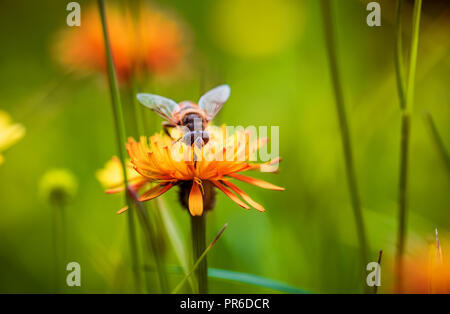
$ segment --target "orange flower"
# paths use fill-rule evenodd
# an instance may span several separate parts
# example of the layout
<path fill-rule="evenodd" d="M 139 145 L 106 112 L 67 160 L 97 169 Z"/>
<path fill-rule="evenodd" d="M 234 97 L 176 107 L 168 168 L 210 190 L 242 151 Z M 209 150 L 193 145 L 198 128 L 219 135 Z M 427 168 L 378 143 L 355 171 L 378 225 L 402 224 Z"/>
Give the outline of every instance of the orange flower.
<path fill-rule="evenodd" d="M 437 239 L 436 243 L 431 243 L 426 246 L 420 246 L 414 250 L 414 254 L 410 255 L 405 258 L 404 273 L 403 293 L 450 293 L 450 261 L 448 258 L 448 245 L 448 241 L 444 241 Z"/>
<path fill-rule="evenodd" d="M 157 184 L 139 196 L 139 201 L 147 201 L 158 197 L 177 185 L 183 190 L 187 190 L 186 196 L 187 202 L 182 201 L 189 209 L 192 216 L 201 216 L 203 211 L 211 208 L 210 203 L 214 201 L 212 187 L 216 187 L 237 204 L 246 209 L 250 209 L 250 206 L 261 212 L 265 211 L 264 207 L 255 201 L 231 181 L 235 179 L 266 189 L 277 190 L 285 189 L 262 180 L 246 176 L 240 173 L 245 171 L 262 169 L 266 172 L 275 171 L 280 157 L 265 163 L 251 163 L 250 161 L 256 151 L 267 142 L 267 139 L 261 139 L 250 142 L 250 133 L 242 131 L 238 131 L 227 137 L 225 127 L 220 128 L 211 126 L 207 130 L 210 136 L 209 142 L 200 149 L 187 146 L 180 141 L 175 141 L 167 135 L 157 134 L 149 138 L 141 137 L 139 143 L 130 138 L 126 146 L 129 154 L 131 167 L 140 174 L 141 180 Z M 119 189 L 115 189 L 114 193 L 124 189 L 124 185 Z M 183 198 L 183 192 L 179 195 Z M 139 189 L 145 185 L 140 185 Z"/>
<path fill-rule="evenodd" d="M 107 10 L 107 19 L 112 51 L 118 77 L 121 82 L 128 81 L 133 73 L 139 72 L 155 74 L 162 74 L 168 72 L 181 62 L 186 52 L 186 45 L 183 41 L 183 35 L 179 23 L 167 15 L 145 5 L 140 6 L 137 14 L 133 15 L 130 11 L 108 3 Z M 106 71 L 106 64 L 102 31 L 98 10 L 96 6 L 93 6 L 81 14 L 81 27 L 65 28 L 58 38 L 56 48 L 56 56 L 62 64 L 72 69 L 86 71 Z"/>

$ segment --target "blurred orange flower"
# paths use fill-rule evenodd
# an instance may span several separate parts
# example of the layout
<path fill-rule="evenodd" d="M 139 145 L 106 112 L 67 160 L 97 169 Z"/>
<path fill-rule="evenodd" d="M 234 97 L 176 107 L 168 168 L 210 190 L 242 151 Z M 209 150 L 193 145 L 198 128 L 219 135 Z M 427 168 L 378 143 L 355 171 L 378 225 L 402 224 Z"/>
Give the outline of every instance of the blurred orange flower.
<path fill-rule="evenodd" d="M 127 9 L 123 10 L 117 5 L 107 4 L 107 19 L 112 51 L 118 77 L 120 82 L 126 82 L 130 79 L 132 74 L 164 74 L 169 72 L 181 63 L 187 51 L 184 33 L 179 21 L 167 14 L 146 5 L 141 5 L 135 13 Z M 106 71 L 106 63 L 101 24 L 97 7 L 93 5 L 81 14 L 81 27 L 67 27 L 59 34 L 56 44 L 56 58 L 65 66 L 71 69 L 85 71 Z"/>
<path fill-rule="evenodd" d="M 139 143 L 130 137 L 127 148 L 130 159 L 130 166 L 139 176 L 132 177 L 131 187 L 136 191 L 146 186 L 145 183 L 157 183 L 146 191 L 139 197 L 139 201 L 147 201 L 162 195 L 173 187 L 179 185 L 181 193 L 180 200 L 193 216 L 201 216 L 204 210 L 212 209 L 214 201 L 214 186 L 220 190 L 234 202 L 245 209 L 250 209 L 250 206 L 261 212 L 265 211 L 264 207 L 255 201 L 231 181 L 233 179 L 245 182 L 265 189 L 276 190 L 283 190 L 285 189 L 262 180 L 242 175 L 241 172 L 252 170 L 263 170 L 267 172 L 273 172 L 277 170 L 276 164 L 280 161 L 280 157 L 265 163 L 250 163 L 251 158 L 256 151 L 267 142 L 267 139 L 259 139 L 251 142 L 248 132 L 239 131 L 227 137 L 225 127 L 208 126 L 208 131 L 210 138 L 209 142 L 200 149 L 187 146 L 181 142 L 176 142 L 167 135 L 157 134 L 149 138 L 141 137 Z M 114 193 L 124 190 L 123 181 L 119 189 L 119 182 L 115 181 L 107 192 Z M 194 160 L 194 148 L 197 159 Z M 118 212 L 126 211 L 127 207 Z"/>
<path fill-rule="evenodd" d="M 450 293 L 450 260 L 448 259 L 449 245 L 449 241 L 441 241 L 437 238 L 436 243 L 429 243 L 428 246 L 418 246 L 415 250 L 414 254 L 405 257 L 403 290 L 402 293 Z"/>

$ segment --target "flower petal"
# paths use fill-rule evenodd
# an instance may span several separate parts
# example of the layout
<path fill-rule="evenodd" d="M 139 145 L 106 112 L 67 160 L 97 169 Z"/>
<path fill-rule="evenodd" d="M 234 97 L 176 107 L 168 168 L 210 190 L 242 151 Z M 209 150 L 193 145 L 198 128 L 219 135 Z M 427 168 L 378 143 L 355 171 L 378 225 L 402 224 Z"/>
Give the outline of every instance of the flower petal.
<path fill-rule="evenodd" d="M 232 177 L 244 182 L 260 187 L 266 189 L 282 191 L 286 189 L 285 188 L 277 186 L 265 181 L 258 179 L 246 176 L 239 174 L 235 173 L 233 174 L 228 174 L 228 176 Z"/>
<path fill-rule="evenodd" d="M 125 186 L 123 185 L 117 188 L 114 188 L 105 190 L 106 193 L 109 194 L 113 194 L 121 192 L 125 190 Z"/>
<path fill-rule="evenodd" d="M 120 214 L 128 210 L 128 206 L 126 206 L 124 207 L 118 211 L 117 210 L 117 214 Z"/>
<path fill-rule="evenodd" d="M 265 209 L 263 206 L 256 202 L 254 200 L 238 187 L 232 183 L 228 181 L 223 181 L 223 183 L 233 190 L 233 191 L 241 197 L 251 206 L 257 210 L 264 213 Z"/>
<path fill-rule="evenodd" d="M 264 163 L 250 164 L 250 169 L 253 170 L 258 170 L 262 172 L 272 172 L 270 173 L 278 172 L 279 168 L 278 165 L 282 159 L 279 157 L 273 159 L 268 162 Z"/>
<path fill-rule="evenodd" d="M 233 201 L 239 205 L 240 206 L 246 209 L 250 209 L 250 207 L 241 200 L 234 194 L 230 191 L 218 181 L 212 180 L 210 181 L 215 185 L 226 195 Z"/>
<path fill-rule="evenodd" d="M 170 189 L 173 185 L 172 183 L 170 183 L 163 185 L 164 184 L 160 184 L 152 188 L 148 191 L 141 195 L 138 200 L 141 202 L 150 200 L 155 198 L 161 195 Z"/>
<path fill-rule="evenodd" d="M 203 200 L 202 193 L 198 184 L 196 181 L 193 181 L 192 187 L 189 196 L 189 210 L 192 216 L 201 216 L 203 212 Z"/>

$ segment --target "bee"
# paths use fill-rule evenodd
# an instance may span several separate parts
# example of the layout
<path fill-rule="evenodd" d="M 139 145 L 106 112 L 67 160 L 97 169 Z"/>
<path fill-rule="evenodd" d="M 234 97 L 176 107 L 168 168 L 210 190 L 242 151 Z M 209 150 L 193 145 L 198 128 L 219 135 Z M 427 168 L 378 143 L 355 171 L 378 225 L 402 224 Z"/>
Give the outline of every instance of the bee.
<path fill-rule="evenodd" d="M 201 96 L 197 104 L 190 101 L 183 101 L 178 103 L 173 100 L 158 95 L 143 93 L 139 93 L 137 97 L 140 103 L 152 110 L 166 120 L 162 124 L 164 132 L 171 137 L 169 129 L 174 128 L 181 128 L 183 136 L 179 140 L 183 141 L 186 145 L 192 146 L 194 145 L 200 148 L 208 143 L 209 139 L 209 135 L 206 129 L 211 120 L 215 117 L 229 97 L 231 91 L 229 85 L 220 85 Z"/>

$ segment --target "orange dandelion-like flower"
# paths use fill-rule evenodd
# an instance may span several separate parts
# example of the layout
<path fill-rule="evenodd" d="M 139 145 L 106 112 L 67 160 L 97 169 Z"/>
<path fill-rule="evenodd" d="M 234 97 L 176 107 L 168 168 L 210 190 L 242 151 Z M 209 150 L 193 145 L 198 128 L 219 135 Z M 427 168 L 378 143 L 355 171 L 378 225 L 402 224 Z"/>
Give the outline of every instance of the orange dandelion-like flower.
<path fill-rule="evenodd" d="M 238 205 L 246 209 L 252 207 L 261 212 L 265 211 L 264 207 L 255 201 L 241 189 L 233 183 L 232 178 L 266 189 L 275 190 L 285 190 L 265 181 L 247 176 L 240 173 L 250 170 L 262 170 L 266 172 L 276 172 L 280 157 L 264 163 L 255 163 L 250 161 L 258 149 L 267 142 L 267 139 L 258 139 L 251 142 L 249 132 L 237 131 L 230 136 L 226 136 L 226 128 L 209 126 L 207 130 L 210 136 L 209 142 L 200 148 L 187 146 L 180 141 L 175 141 L 167 135 L 157 134 L 149 138 L 141 137 L 139 143 L 131 138 L 126 145 L 130 160 L 129 166 L 140 176 L 131 179 L 132 188 L 136 191 L 143 190 L 147 183 L 156 183 L 138 197 L 139 201 L 147 201 L 155 198 L 165 193 L 175 186 L 180 186 L 180 201 L 190 212 L 194 216 L 201 216 L 204 210 L 212 209 L 215 201 L 214 187 L 221 191 Z M 123 184 L 116 184 L 106 191 L 113 194 L 124 190 Z M 118 212 L 126 211 L 127 207 Z"/>
<path fill-rule="evenodd" d="M 121 82 L 128 81 L 133 73 L 165 74 L 180 64 L 186 52 L 187 45 L 184 41 L 184 36 L 179 22 L 170 16 L 146 5 L 140 6 L 135 15 L 126 9 L 122 10 L 116 5 L 107 5 L 107 19 L 113 57 L 118 77 Z M 106 72 L 106 63 L 101 23 L 97 7 L 93 6 L 81 14 L 81 27 L 67 28 L 61 32 L 56 45 L 56 56 L 63 65 L 71 69 L 85 71 L 101 71 Z"/>

